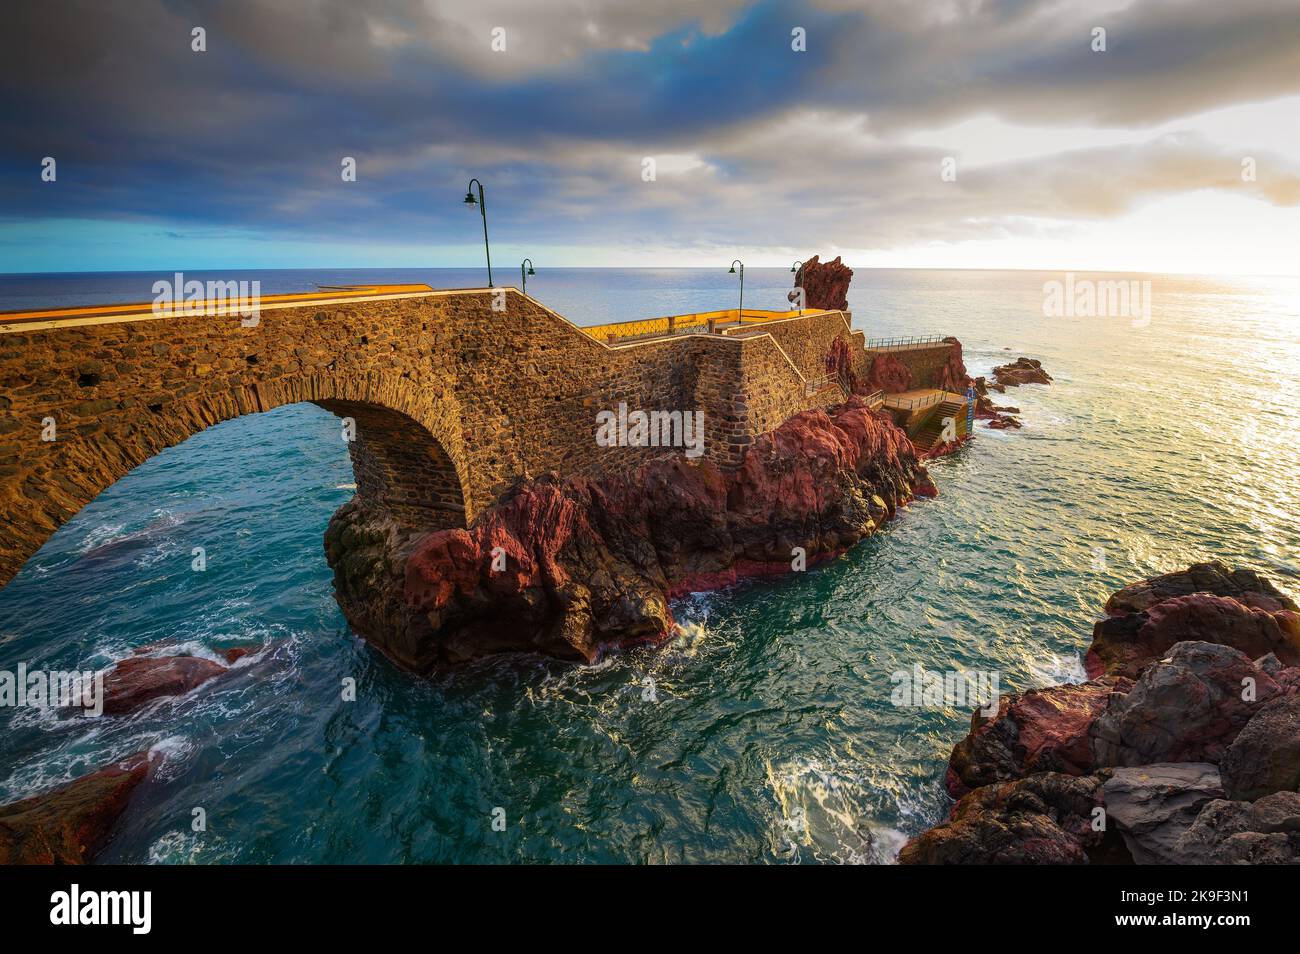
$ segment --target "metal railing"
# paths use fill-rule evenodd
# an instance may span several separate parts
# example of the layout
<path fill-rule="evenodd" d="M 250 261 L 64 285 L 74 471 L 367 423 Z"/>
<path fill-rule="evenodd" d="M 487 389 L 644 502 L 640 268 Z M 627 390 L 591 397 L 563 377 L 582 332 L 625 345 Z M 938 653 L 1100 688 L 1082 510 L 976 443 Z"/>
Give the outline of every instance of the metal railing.
<path fill-rule="evenodd" d="M 868 339 L 865 347 L 869 350 L 904 350 L 910 348 L 926 346 L 945 343 L 944 338 L 938 335 Z"/>
<path fill-rule="evenodd" d="M 612 323 L 585 327 L 580 330 L 593 338 L 611 344 L 682 334 L 712 334 L 800 316 L 800 311 L 773 311 L 746 309 L 742 312 L 735 309 L 722 310 Z M 806 309 L 802 314 L 814 314 L 816 310 Z"/>
<path fill-rule="evenodd" d="M 868 406 L 884 402 L 885 395 L 882 390 L 876 390 L 867 395 L 864 399 Z"/>
<path fill-rule="evenodd" d="M 946 392 L 940 392 L 922 397 L 910 398 L 905 401 L 896 401 L 890 405 L 895 409 L 900 410 L 915 410 L 923 408 L 943 402 L 946 398 Z"/>
<path fill-rule="evenodd" d="M 808 379 L 805 383 L 804 391 L 806 396 L 811 396 L 829 387 L 836 386 L 843 390 L 843 383 L 839 375 L 833 374 L 828 374 L 816 378 Z"/>

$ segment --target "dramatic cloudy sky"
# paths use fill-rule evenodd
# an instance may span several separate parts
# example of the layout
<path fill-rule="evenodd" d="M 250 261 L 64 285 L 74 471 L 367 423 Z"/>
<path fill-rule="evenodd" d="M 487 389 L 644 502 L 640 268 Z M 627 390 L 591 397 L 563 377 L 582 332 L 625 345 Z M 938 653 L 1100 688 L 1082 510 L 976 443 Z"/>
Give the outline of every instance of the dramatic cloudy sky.
<path fill-rule="evenodd" d="M 752 265 L 783 265 L 814 252 L 843 253 L 853 265 L 1086 268 L 1296 274 L 1300 259 L 1300 0 L 643 0 L 5 0 L 0 56 L 0 271 L 228 267 L 478 265 L 480 219 L 460 202 L 471 175 L 486 182 L 494 251 L 502 262 L 528 255 L 549 265 L 695 265 L 742 258 Z M 357 182 L 341 181 L 344 156 L 357 159 Z M 191 51 L 192 28 L 205 28 L 207 52 Z M 41 162 L 56 158 L 57 181 L 41 182 Z M 806 53 L 791 50 L 794 28 L 806 30 Z M 945 156 L 955 159 L 956 181 L 940 176 Z M 1092 50 L 1096 27 L 1106 29 L 1106 52 Z M 641 177 L 646 157 L 656 160 L 656 181 Z M 504 28 L 506 50 L 492 50 L 494 28 Z M 1242 178 L 1246 158 L 1254 160 L 1255 181 Z"/>

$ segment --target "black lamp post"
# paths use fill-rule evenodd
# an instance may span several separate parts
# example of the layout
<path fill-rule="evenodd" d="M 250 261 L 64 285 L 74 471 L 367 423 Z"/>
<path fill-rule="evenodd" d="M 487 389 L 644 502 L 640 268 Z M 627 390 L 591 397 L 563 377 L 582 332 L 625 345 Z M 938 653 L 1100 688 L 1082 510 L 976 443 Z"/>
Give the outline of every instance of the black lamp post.
<path fill-rule="evenodd" d="M 791 272 L 796 274 L 796 288 L 801 287 L 801 275 L 804 263 L 802 261 L 796 260 L 792 265 Z M 802 314 L 802 294 L 800 297 L 800 314 Z"/>
<path fill-rule="evenodd" d="M 487 260 L 488 280 L 488 287 L 493 288 L 490 258 L 490 250 L 488 240 L 488 232 L 483 184 L 476 178 L 472 178 L 470 182 L 464 201 L 467 205 L 475 205 L 476 201 L 473 192 L 474 185 L 478 186 L 478 196 L 477 203 L 480 209 L 483 221 L 485 252 Z"/>
<path fill-rule="evenodd" d="M 734 260 L 728 273 L 736 275 L 736 265 L 740 266 L 739 278 L 740 286 L 740 294 L 738 314 L 738 324 L 743 324 L 743 283 L 744 267 L 743 263 L 738 260 Z"/>
<path fill-rule="evenodd" d="M 521 281 L 523 294 L 526 294 L 526 277 L 529 275 L 535 275 L 535 271 L 530 258 L 526 258 L 521 264 Z M 525 272 L 525 265 L 527 268 Z"/>

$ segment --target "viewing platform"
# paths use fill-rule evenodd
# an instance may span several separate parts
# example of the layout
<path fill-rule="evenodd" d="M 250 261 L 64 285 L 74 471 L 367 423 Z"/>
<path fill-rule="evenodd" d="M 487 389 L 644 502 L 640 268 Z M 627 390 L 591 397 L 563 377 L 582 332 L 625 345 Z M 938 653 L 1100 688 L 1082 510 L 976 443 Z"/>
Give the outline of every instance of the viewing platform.
<path fill-rule="evenodd" d="M 721 310 L 611 323 L 581 328 L 585 333 L 599 341 L 612 345 L 645 341 L 685 334 L 707 334 L 740 337 L 761 333 L 765 330 L 762 326 L 772 322 L 811 317 L 831 313 L 821 309 L 809 309 L 784 311 L 743 309 Z"/>

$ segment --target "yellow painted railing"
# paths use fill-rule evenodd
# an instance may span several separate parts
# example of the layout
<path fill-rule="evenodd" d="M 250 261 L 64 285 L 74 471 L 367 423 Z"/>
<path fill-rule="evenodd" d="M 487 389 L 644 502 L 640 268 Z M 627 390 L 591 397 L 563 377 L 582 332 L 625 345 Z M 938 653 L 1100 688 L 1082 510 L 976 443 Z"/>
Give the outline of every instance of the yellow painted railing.
<path fill-rule="evenodd" d="M 581 330 L 597 340 L 612 343 L 623 340 L 657 337 L 676 334 L 699 333 L 727 330 L 777 320 L 799 317 L 800 311 L 774 311 L 745 309 L 742 315 L 736 308 L 590 326 Z M 816 310 L 804 310 L 803 315 L 814 314 Z"/>

